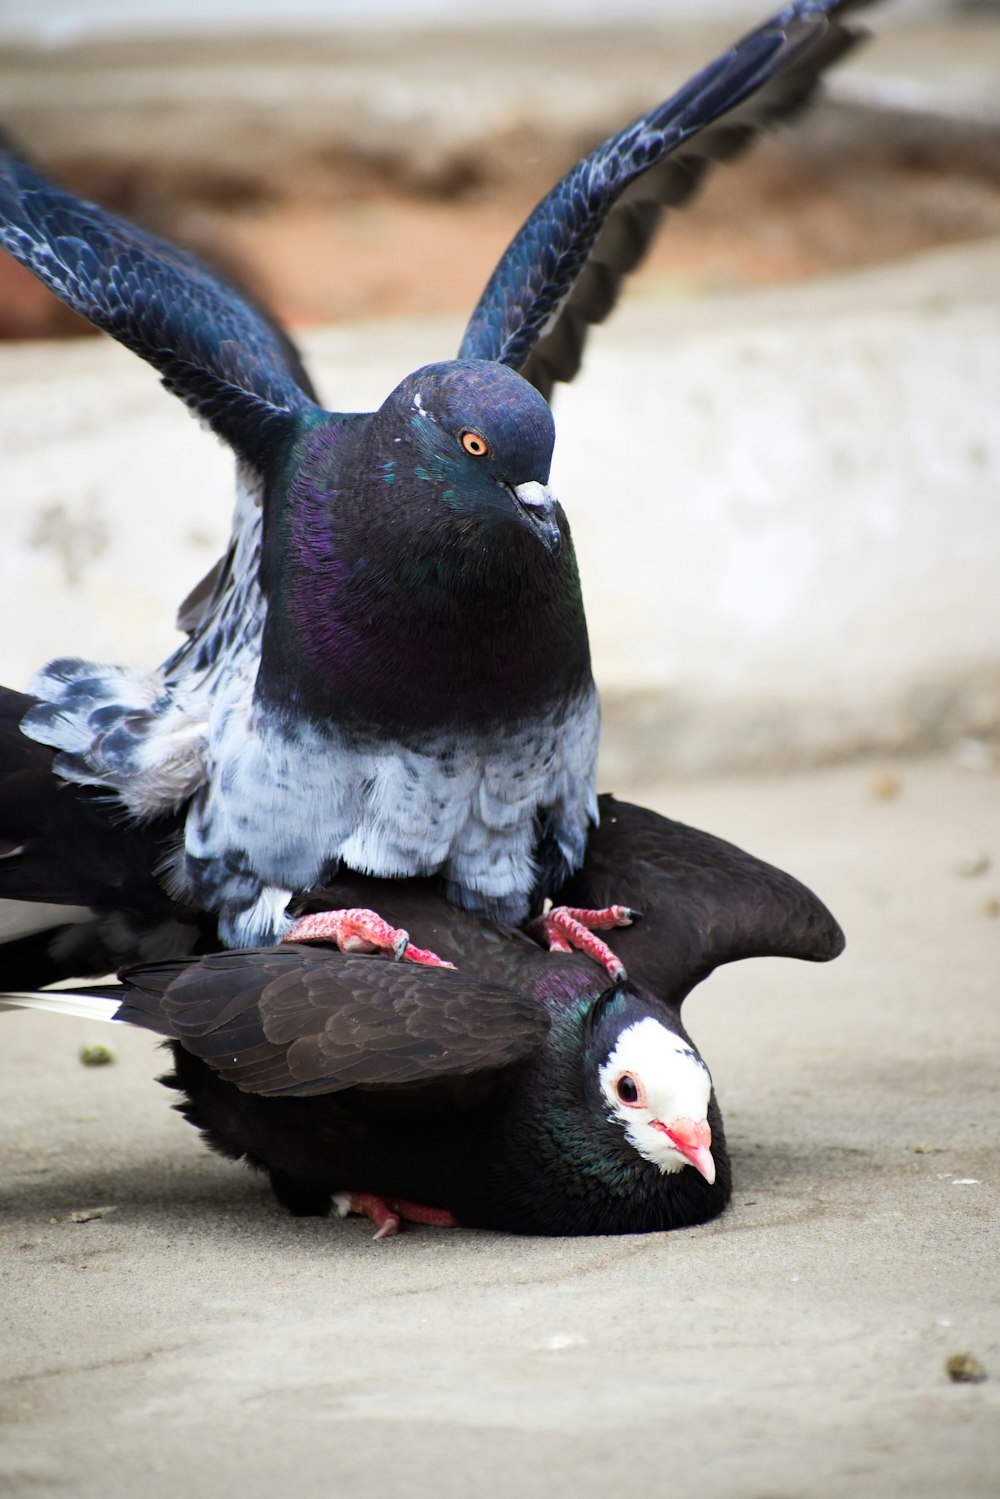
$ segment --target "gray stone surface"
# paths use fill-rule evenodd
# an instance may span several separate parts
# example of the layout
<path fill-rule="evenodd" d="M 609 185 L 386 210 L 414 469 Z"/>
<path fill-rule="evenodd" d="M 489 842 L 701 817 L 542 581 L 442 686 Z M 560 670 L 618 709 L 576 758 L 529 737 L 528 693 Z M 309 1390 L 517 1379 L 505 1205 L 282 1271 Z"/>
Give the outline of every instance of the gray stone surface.
<path fill-rule="evenodd" d="M 721 1499 L 993 1498 L 1000 1483 L 1000 1342 L 997 1059 L 1000 920 L 987 914 L 1000 894 L 1000 776 L 943 762 L 841 770 L 777 781 L 620 787 L 796 871 L 830 902 L 849 934 L 846 956 L 827 969 L 763 960 L 719 972 L 690 1002 L 689 1024 L 712 1067 L 735 1159 L 736 1204 L 717 1224 L 671 1235 L 549 1241 L 423 1228 L 374 1244 L 367 1224 L 289 1220 L 247 1171 L 210 1157 L 150 1079 L 163 1065 L 150 1037 L 38 1015 L 0 1014 L 4 1042 L 0 1273 L 4 1323 L 0 1487 L 13 1494 L 101 1499 L 230 1493 L 261 1499 L 285 1489 L 298 1495 L 595 1497 L 620 1490 Z M 990 1373 L 984 1384 L 951 1384 L 944 1361 L 955 1352 L 972 1352 Z M 118 1060 L 100 1070 L 80 1066 L 81 1043 L 111 1040 Z M 988 854 L 993 865 L 978 877 L 954 872 L 970 852 Z M 70 1216 L 96 1206 L 114 1210 L 84 1223 Z"/>
<path fill-rule="evenodd" d="M 83 1499 L 381 1493 L 385 1498 L 698 1494 L 703 1499 L 992 1499 L 1000 1487 L 997 1091 L 1000 775 L 984 732 L 997 726 L 997 246 L 980 244 L 835 282 L 705 301 L 650 295 L 595 337 L 583 381 L 559 398 L 559 480 L 578 538 L 609 725 L 602 784 L 727 837 L 809 880 L 846 926 L 848 953 L 829 969 L 761 961 L 720 972 L 692 999 L 688 1020 L 715 1073 L 735 1160 L 736 1203 L 719 1223 L 678 1235 L 561 1242 L 420 1229 L 375 1245 L 364 1225 L 290 1221 L 249 1173 L 209 1156 L 151 1079 L 163 1064 L 151 1038 L 44 1017 L 2 1013 L 0 1180 L 0 1492 Z M 171 610 L 224 540 L 230 461 L 121 349 L 92 344 L 0 350 L 0 680 L 19 685 L 42 659 L 70 651 L 148 662 L 171 649 Z M 458 326 L 437 321 L 323 331 L 307 341 L 331 405 L 376 403 L 405 370 L 454 349 Z M 129 142 L 112 102 L 133 61 L 93 74 L 56 50 L 29 98 L 23 73 L 0 57 L 3 96 L 60 140 Z M 893 118 L 937 95 L 954 116 L 961 95 L 992 131 L 996 35 L 979 18 L 956 53 L 943 32 L 908 32 Z M 811 761 L 868 748 L 946 743 L 963 736 L 948 756 L 765 778 L 663 782 L 664 769 Z M 164 153 L 198 144 L 168 78 L 152 71 L 132 85 L 133 113 Z M 286 104 L 263 91 L 258 136 L 248 135 L 239 67 L 201 77 L 219 96 L 222 149 L 263 148 Z M 428 98 L 377 90 L 386 133 L 419 133 Z M 643 41 L 617 83 L 597 69 L 617 112 L 633 79 L 645 104 L 655 60 Z M 951 1384 L 944 1360 L 972 1352 L 990 1374 L 984 1384 Z M 111 1039 L 115 1065 L 83 1068 L 80 1044 Z M 549 98 L 528 70 L 510 97 Z M 304 90 L 286 143 L 313 107 Z M 550 97 L 573 103 L 571 69 Z"/>

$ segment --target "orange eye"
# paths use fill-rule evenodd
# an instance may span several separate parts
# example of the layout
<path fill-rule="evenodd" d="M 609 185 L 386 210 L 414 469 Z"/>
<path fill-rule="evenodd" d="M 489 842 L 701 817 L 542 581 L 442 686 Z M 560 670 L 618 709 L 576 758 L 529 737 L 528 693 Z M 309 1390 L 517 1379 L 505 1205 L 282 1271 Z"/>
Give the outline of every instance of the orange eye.
<path fill-rule="evenodd" d="M 460 434 L 460 442 L 466 452 L 473 457 L 480 458 L 488 456 L 490 452 L 489 444 L 477 432 L 466 430 Z"/>

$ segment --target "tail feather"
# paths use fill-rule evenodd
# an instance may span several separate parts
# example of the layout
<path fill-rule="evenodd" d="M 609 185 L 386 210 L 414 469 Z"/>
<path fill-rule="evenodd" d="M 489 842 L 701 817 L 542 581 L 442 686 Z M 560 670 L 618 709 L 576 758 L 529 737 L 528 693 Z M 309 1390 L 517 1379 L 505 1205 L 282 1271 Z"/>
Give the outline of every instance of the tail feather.
<path fill-rule="evenodd" d="M 124 996 L 124 991 L 116 986 L 96 987 L 74 991 L 14 992 L 0 993 L 0 1009 L 28 1009 L 46 1011 L 92 1021 L 115 1021 Z"/>

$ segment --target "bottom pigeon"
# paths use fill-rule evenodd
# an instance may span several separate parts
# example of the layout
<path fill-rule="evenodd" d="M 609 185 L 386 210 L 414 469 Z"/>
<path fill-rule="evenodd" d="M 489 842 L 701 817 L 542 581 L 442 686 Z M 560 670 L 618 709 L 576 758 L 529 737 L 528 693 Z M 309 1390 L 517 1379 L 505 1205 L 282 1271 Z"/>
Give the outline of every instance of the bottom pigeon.
<path fill-rule="evenodd" d="M 798 881 L 716 838 L 605 795 L 584 866 L 558 897 L 565 904 L 598 908 L 622 898 L 643 915 L 636 924 L 607 933 L 628 977 L 610 985 L 604 970 L 579 953 L 546 953 L 523 933 L 458 910 L 428 881 L 376 881 L 352 876 L 313 895 L 309 909 L 370 905 L 456 965 L 453 970 L 398 964 L 384 958 L 295 945 L 144 963 L 124 971 L 120 985 L 9 996 L 9 1002 L 129 1022 L 165 1036 L 173 1052 L 174 1072 L 164 1080 L 183 1095 L 177 1106 L 218 1152 L 266 1171 L 276 1195 L 294 1214 L 365 1211 L 385 1234 L 403 1218 L 546 1235 L 646 1232 L 703 1223 L 723 1212 L 731 1193 L 730 1163 L 709 1071 L 682 1025 L 681 1005 L 692 988 L 721 964 L 763 954 L 826 962 L 842 951 L 843 934 L 823 904 Z M 91 838 L 106 809 L 75 788 L 61 786 L 54 834 L 9 839 L 3 891 L 27 901 L 60 899 L 100 921 L 86 871 L 75 894 L 54 836 L 76 848 L 71 831 L 76 797 L 83 815 L 81 838 Z M 108 818 L 101 839 L 101 885 L 127 913 L 137 834 Z M 41 806 L 46 767 L 38 764 L 28 778 Z M 16 867 L 29 859 L 33 882 L 17 886 Z M 137 893 L 149 904 L 149 883 L 137 881 Z M 63 868 L 58 896 L 50 871 Z"/>

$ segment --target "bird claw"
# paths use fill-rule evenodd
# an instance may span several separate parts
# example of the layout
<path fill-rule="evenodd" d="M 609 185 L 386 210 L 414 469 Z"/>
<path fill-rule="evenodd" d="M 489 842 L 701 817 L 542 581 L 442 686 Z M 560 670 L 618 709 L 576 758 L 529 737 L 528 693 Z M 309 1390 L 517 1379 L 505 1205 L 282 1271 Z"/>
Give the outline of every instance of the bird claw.
<path fill-rule="evenodd" d="M 550 951 L 567 953 L 577 949 L 601 965 L 616 983 L 627 977 L 624 965 L 608 945 L 595 935 L 596 931 L 631 925 L 642 913 L 625 906 L 613 905 L 597 910 L 566 907 L 553 907 L 527 924 L 526 931 L 548 947 Z"/>
<path fill-rule="evenodd" d="M 455 966 L 429 950 L 419 948 L 410 943 L 408 932 L 392 926 L 375 912 L 364 907 L 320 912 L 300 918 L 281 939 L 285 942 L 332 942 L 344 953 L 363 953 L 382 952 L 392 956 L 396 962 L 403 960 L 424 965 L 451 968 Z"/>
<path fill-rule="evenodd" d="M 362 1192 L 344 1192 L 333 1194 L 333 1205 L 340 1218 L 353 1214 L 365 1216 L 376 1226 L 374 1240 L 394 1236 L 400 1229 L 402 1222 L 407 1221 L 443 1228 L 458 1227 L 458 1222 L 448 1210 L 430 1207 L 401 1198 L 384 1199 L 374 1194 Z"/>

